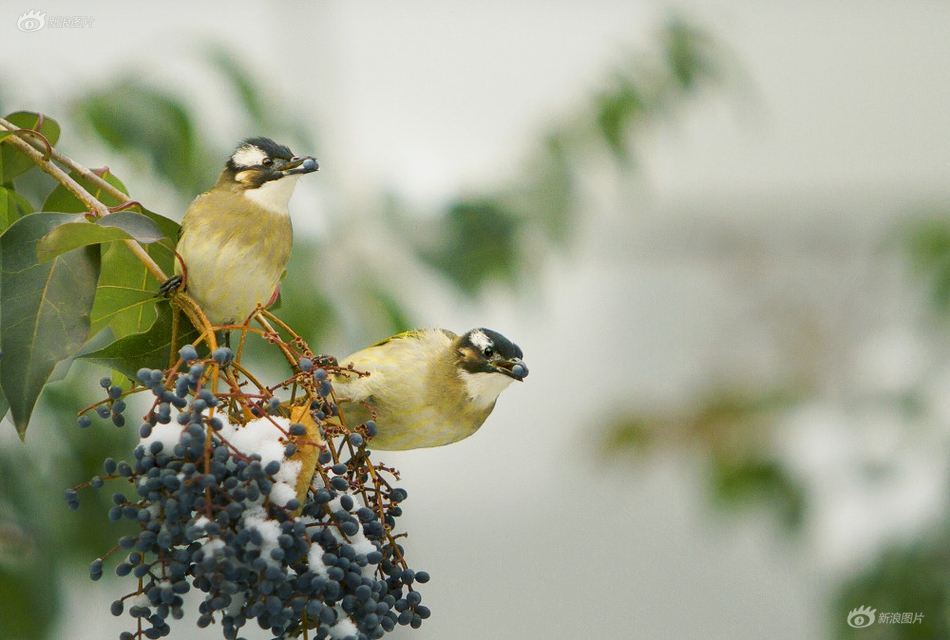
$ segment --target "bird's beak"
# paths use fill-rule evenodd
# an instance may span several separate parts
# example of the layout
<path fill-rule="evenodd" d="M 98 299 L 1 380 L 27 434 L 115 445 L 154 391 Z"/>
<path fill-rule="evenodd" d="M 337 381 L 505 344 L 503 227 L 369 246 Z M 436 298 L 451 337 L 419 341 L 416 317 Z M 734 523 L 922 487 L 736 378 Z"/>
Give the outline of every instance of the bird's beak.
<path fill-rule="evenodd" d="M 314 172 L 319 170 L 319 165 L 316 159 L 310 156 L 296 157 L 282 165 L 279 169 L 285 176 L 290 175 L 304 174 Z"/>
<path fill-rule="evenodd" d="M 521 382 L 528 374 L 528 369 L 521 358 L 513 358 L 509 360 L 500 360 L 493 363 L 496 368 L 499 372 Z"/>

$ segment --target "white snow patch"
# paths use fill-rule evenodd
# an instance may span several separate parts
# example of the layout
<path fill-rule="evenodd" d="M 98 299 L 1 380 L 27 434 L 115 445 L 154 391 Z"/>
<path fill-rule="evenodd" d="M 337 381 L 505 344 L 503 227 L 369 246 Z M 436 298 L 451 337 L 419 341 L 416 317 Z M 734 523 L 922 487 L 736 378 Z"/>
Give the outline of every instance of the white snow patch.
<path fill-rule="evenodd" d="M 141 438 L 140 443 L 148 449 L 152 442 L 160 441 L 163 445 L 163 449 L 169 451 L 177 445 L 184 427 L 176 422 L 172 421 L 167 424 L 157 424 L 153 426 L 150 435 L 146 438 Z"/>
<path fill-rule="evenodd" d="M 284 436 L 280 429 L 288 430 L 290 425 L 289 419 L 280 417 L 254 419 L 242 427 L 226 422 L 220 432 L 221 437 L 231 443 L 237 450 L 246 455 L 256 453 L 261 456 L 261 461 L 264 465 L 274 460 L 283 461 L 284 445 L 280 441 Z"/>
<path fill-rule="evenodd" d="M 201 546 L 204 552 L 206 557 L 214 557 L 218 551 L 223 549 L 226 546 L 224 541 L 218 537 L 213 539 L 209 539 Z"/>
<path fill-rule="evenodd" d="M 348 616 L 348 614 L 339 607 L 337 607 L 338 617 L 337 623 L 328 630 L 334 638 L 344 638 L 348 636 L 358 636 L 358 630 L 355 624 Z"/>
<path fill-rule="evenodd" d="M 298 460 L 288 460 L 284 458 L 284 451 L 287 443 L 285 433 L 290 427 L 290 419 L 280 417 L 255 419 L 244 426 L 237 426 L 225 421 L 219 435 L 244 455 L 257 454 L 261 457 L 261 464 L 265 466 L 272 461 L 278 461 L 282 465 L 279 471 L 274 477 L 275 482 L 269 497 L 272 503 L 284 507 L 291 498 L 296 498 L 296 482 L 302 467 L 302 462 Z"/>
<path fill-rule="evenodd" d="M 260 546 L 262 557 L 269 558 L 270 551 L 279 547 L 278 539 L 281 532 L 280 526 L 276 520 L 268 519 L 265 511 L 263 507 L 259 505 L 245 512 L 244 516 L 244 523 L 246 528 L 251 529 L 256 529 L 262 536 L 263 540 Z"/>

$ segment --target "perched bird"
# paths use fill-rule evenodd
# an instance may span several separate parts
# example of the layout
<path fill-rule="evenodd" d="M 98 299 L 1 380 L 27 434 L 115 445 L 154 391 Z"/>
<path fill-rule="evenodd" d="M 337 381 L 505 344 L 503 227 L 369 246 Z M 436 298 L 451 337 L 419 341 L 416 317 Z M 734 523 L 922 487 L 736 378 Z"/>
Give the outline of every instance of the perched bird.
<path fill-rule="evenodd" d="M 186 292 L 202 309 L 210 322 L 215 325 L 241 323 L 247 320 L 258 304 L 266 305 L 276 297 L 278 285 L 289 258 L 292 244 L 292 228 L 288 204 L 299 176 L 319 170 L 318 162 L 310 156 L 295 157 L 289 148 L 264 137 L 255 137 L 243 141 L 232 154 L 214 187 L 196 198 L 189 207 L 182 221 L 177 251 L 185 265 L 176 264 L 176 276 L 163 283 L 161 292 L 166 293 L 184 284 Z"/>
<path fill-rule="evenodd" d="M 345 420 L 352 426 L 374 418 L 378 433 L 370 441 L 370 448 L 387 450 L 399 450 L 440 446 L 458 441 L 472 435 L 485 421 L 493 409 L 500 393 L 514 380 L 522 381 L 528 374 L 521 349 L 499 333 L 478 327 L 460 336 L 444 329 L 430 329 L 401 333 L 362 350 L 340 361 L 341 367 L 350 365 L 358 372 L 368 372 L 369 376 L 337 375 L 332 380 L 335 395 Z"/>

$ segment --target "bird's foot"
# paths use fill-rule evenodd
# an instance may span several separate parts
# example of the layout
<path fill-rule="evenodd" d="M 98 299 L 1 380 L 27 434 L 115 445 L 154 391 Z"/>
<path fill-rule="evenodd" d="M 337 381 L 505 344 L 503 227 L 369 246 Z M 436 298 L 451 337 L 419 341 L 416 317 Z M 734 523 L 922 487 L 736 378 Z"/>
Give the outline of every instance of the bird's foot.
<path fill-rule="evenodd" d="M 176 275 L 169 278 L 164 282 L 160 286 L 156 297 L 163 296 L 167 296 L 176 291 L 180 288 L 183 282 L 183 279 L 181 275 Z"/>

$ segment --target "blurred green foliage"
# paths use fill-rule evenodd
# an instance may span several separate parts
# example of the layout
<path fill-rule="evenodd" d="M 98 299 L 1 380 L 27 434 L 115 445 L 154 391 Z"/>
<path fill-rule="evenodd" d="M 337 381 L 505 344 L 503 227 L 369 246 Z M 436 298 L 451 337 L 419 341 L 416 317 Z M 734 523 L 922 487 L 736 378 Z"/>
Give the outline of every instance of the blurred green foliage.
<path fill-rule="evenodd" d="M 946 212 L 930 212 L 914 216 L 911 221 L 898 230 L 897 236 L 903 250 L 916 274 L 929 290 L 934 311 L 943 315 L 950 314 L 950 218 Z"/>
<path fill-rule="evenodd" d="M 763 391 L 725 388 L 712 390 L 697 400 L 693 406 L 670 415 L 645 412 L 623 413 L 609 422 L 601 442 L 603 455 L 610 461 L 635 460 L 658 451 L 683 449 L 703 451 L 710 492 L 716 504 L 729 509 L 767 508 L 792 532 L 802 524 L 806 504 L 804 488 L 788 472 L 778 460 L 771 440 L 776 421 L 803 396 L 801 392 L 793 392 L 791 387 Z"/>
<path fill-rule="evenodd" d="M 169 95 L 158 89 L 145 86 L 138 80 L 130 78 L 119 82 L 101 91 L 86 96 L 76 104 L 78 120 L 87 122 L 98 137 L 116 152 L 149 163 L 157 174 L 188 193 L 196 194 L 206 189 L 208 184 L 213 182 L 217 163 L 205 147 L 197 131 L 192 115 L 178 96 Z"/>
<path fill-rule="evenodd" d="M 895 544 L 886 549 L 872 566 L 849 579 L 836 596 L 832 613 L 832 625 L 836 638 L 863 640 L 907 639 L 919 640 L 950 637 L 950 537 L 948 523 L 944 522 L 912 543 Z M 865 628 L 853 628 L 846 623 L 850 612 L 859 607 L 869 607 L 876 610 L 876 622 Z M 881 613 L 898 614 L 924 614 L 918 623 L 888 623 L 880 620 Z"/>

